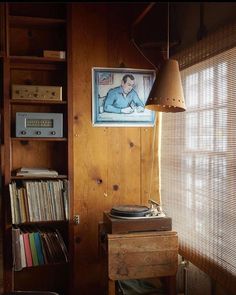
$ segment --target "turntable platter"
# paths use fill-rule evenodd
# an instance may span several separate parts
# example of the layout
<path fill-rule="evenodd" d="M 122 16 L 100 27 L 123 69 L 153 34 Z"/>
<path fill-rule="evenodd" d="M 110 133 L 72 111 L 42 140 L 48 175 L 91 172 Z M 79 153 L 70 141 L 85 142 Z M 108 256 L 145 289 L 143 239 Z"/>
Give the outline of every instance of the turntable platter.
<path fill-rule="evenodd" d="M 116 206 L 111 209 L 110 213 L 112 216 L 127 217 L 145 217 L 149 212 L 150 214 L 150 208 L 146 207 L 147 206 L 133 205 L 122 205 L 120 206 Z"/>

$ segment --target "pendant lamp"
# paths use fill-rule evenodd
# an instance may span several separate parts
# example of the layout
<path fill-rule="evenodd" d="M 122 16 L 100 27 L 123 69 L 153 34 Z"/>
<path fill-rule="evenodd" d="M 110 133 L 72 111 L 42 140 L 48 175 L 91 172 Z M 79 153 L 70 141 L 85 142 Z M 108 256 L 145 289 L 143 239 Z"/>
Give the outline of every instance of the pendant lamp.
<path fill-rule="evenodd" d="M 145 108 L 155 111 L 164 112 L 181 112 L 186 110 L 181 80 L 178 62 L 175 60 L 169 58 L 169 2 L 168 5 L 168 15 L 167 20 L 168 18 L 167 27 L 167 58 L 164 62 L 157 76 L 145 105 Z"/>

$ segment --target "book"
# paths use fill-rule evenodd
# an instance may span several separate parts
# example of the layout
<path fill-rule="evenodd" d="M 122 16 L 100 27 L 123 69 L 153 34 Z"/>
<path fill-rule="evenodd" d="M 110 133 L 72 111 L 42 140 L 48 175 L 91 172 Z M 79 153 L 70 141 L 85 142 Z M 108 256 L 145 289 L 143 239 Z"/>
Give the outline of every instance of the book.
<path fill-rule="evenodd" d="M 53 262 L 51 256 L 50 249 L 49 249 L 47 240 L 46 233 L 44 231 L 40 230 L 40 234 L 42 245 L 42 249 L 44 257 L 45 264 L 49 264 Z"/>
<path fill-rule="evenodd" d="M 44 220 L 42 218 L 42 214 L 44 211 L 41 204 L 42 195 L 40 195 L 38 187 L 39 182 L 37 181 L 32 181 L 31 184 L 33 192 L 34 198 L 34 203 L 36 215 L 36 221 L 40 221 Z"/>
<path fill-rule="evenodd" d="M 15 210 L 16 206 L 15 195 L 13 185 L 14 187 L 14 182 L 12 183 L 10 183 L 9 186 L 10 199 L 11 209 L 12 223 L 15 224 L 16 222 L 16 215 Z"/>
<path fill-rule="evenodd" d="M 33 264 L 31 249 L 30 247 L 29 234 L 28 232 L 24 232 L 22 233 L 23 237 L 25 250 L 26 262 L 27 267 L 31 267 Z"/>
<path fill-rule="evenodd" d="M 56 220 L 64 220 L 64 213 L 63 206 L 62 193 L 60 188 L 59 181 L 53 181 L 53 190 L 55 199 L 56 209 Z"/>
<path fill-rule="evenodd" d="M 35 243 L 34 234 L 33 232 L 30 232 L 29 235 L 30 246 L 32 255 L 33 263 L 34 266 L 40 265 L 39 264 L 37 253 L 36 247 Z"/>
<path fill-rule="evenodd" d="M 55 263 L 57 262 L 55 258 L 55 253 L 54 246 L 50 238 L 49 231 L 48 229 L 45 229 L 40 232 L 40 233 L 42 241 L 43 251 L 46 263 Z"/>
<path fill-rule="evenodd" d="M 16 220 L 16 224 L 17 224 L 21 223 L 21 219 L 20 204 L 19 194 L 19 190 L 16 185 L 16 182 L 14 185 L 15 202 L 15 208 Z"/>
<path fill-rule="evenodd" d="M 23 235 L 20 231 L 19 242 L 20 240 L 20 249 L 21 263 L 21 267 L 23 268 L 27 266 L 26 261 L 25 249 L 24 244 Z"/>
<path fill-rule="evenodd" d="M 31 222 L 34 221 L 33 206 L 32 198 L 31 195 L 30 190 L 31 192 L 30 188 L 30 184 L 27 180 L 26 182 L 25 180 L 24 185 L 26 189 L 25 191 L 28 205 L 29 215 L 29 220 L 27 220 Z"/>
<path fill-rule="evenodd" d="M 20 189 L 22 189 L 22 193 L 24 201 L 25 210 L 26 222 L 29 222 L 30 221 L 29 208 L 28 200 L 27 195 L 26 189 L 24 186 Z"/>
<path fill-rule="evenodd" d="M 58 246 L 55 240 L 55 238 L 53 232 L 51 230 L 47 230 L 46 235 L 46 239 L 49 251 L 50 251 L 50 258 L 52 263 L 59 263 L 60 261 L 60 259 L 58 251 Z"/>
<path fill-rule="evenodd" d="M 15 271 L 18 271 L 22 269 L 21 258 L 20 241 L 20 229 L 18 228 L 13 227 L 12 230 L 12 242 L 13 266 Z"/>
<path fill-rule="evenodd" d="M 34 232 L 34 237 L 36 249 L 39 265 L 45 264 L 44 263 L 44 257 L 42 248 L 41 237 L 39 232 Z"/>
<path fill-rule="evenodd" d="M 44 57 L 53 58 L 65 59 L 66 55 L 66 52 L 64 51 L 48 50 L 43 50 L 43 55 Z"/>
<path fill-rule="evenodd" d="M 15 181 L 11 181 L 13 182 L 9 184 L 10 199 L 11 205 L 12 222 L 13 224 L 17 224 L 21 223 L 20 205 L 19 200 L 18 192 L 19 190 L 16 185 L 16 183 Z"/>
<path fill-rule="evenodd" d="M 60 248 L 62 252 L 63 255 L 62 256 L 63 258 L 62 259 L 66 262 L 68 262 L 68 251 L 65 244 L 63 239 L 59 231 L 57 230 L 59 229 L 55 229 L 55 233 L 54 233 L 57 239 L 60 246 Z"/>
<path fill-rule="evenodd" d="M 55 197 L 53 186 L 53 182 L 51 181 L 49 181 L 47 182 L 48 186 L 48 190 L 50 198 L 50 202 L 52 210 L 52 218 L 53 220 L 57 220 L 56 206 L 57 206 L 56 202 Z"/>
<path fill-rule="evenodd" d="M 63 183 L 62 193 L 63 197 L 63 204 L 65 220 L 68 220 L 69 218 L 69 182 L 68 180 L 64 180 L 62 181 Z"/>
<path fill-rule="evenodd" d="M 26 209 L 25 202 L 24 198 L 23 191 L 22 187 L 18 189 L 18 193 L 19 207 L 20 213 L 19 211 L 20 215 L 20 222 L 22 223 L 26 222 Z"/>

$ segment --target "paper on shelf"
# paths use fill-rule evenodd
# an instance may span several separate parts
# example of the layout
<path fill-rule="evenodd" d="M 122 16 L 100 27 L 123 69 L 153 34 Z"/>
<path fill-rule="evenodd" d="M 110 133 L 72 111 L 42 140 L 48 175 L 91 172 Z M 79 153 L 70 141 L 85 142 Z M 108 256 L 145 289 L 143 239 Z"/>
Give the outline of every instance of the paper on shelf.
<path fill-rule="evenodd" d="M 16 176 L 48 176 L 58 176 L 58 172 L 54 170 L 45 168 L 30 168 L 22 167 L 16 171 Z"/>

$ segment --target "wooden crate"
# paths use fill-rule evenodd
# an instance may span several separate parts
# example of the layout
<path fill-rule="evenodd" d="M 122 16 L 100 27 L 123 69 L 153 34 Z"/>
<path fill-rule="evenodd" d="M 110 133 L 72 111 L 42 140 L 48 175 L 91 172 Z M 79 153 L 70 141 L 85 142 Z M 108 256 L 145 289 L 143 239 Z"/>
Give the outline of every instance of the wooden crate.
<path fill-rule="evenodd" d="M 145 278 L 162 277 L 175 276 L 177 271 L 178 263 L 178 240 L 177 233 L 173 231 L 166 231 L 158 232 L 146 232 L 126 234 L 108 234 L 108 276 L 110 280 L 117 280 L 134 279 Z"/>

